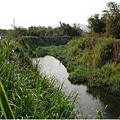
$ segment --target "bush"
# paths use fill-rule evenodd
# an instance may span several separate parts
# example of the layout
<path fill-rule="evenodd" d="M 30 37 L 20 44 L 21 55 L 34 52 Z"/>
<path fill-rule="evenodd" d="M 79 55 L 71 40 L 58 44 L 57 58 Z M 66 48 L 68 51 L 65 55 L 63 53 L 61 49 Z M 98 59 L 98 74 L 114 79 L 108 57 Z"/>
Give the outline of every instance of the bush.
<path fill-rule="evenodd" d="M 93 60 L 93 66 L 99 67 L 109 60 L 110 56 L 111 57 L 113 50 L 113 45 L 115 41 L 113 39 L 109 39 L 101 38 L 100 40 L 99 38 L 93 50 L 93 58 L 92 56 Z"/>
<path fill-rule="evenodd" d="M 79 83 L 83 83 L 88 81 L 90 73 L 90 69 L 89 68 L 85 68 L 85 66 L 81 67 L 77 67 L 79 68 L 77 69 L 73 72 L 70 73 L 69 78 L 70 81 L 75 84 Z"/>

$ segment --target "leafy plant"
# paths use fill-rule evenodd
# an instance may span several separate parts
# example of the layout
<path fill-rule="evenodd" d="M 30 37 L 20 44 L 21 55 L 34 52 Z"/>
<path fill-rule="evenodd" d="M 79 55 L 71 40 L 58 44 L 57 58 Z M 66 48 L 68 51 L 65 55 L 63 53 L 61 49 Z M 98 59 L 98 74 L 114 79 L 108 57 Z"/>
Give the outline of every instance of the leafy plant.
<path fill-rule="evenodd" d="M 6 119 L 15 119 L 14 115 L 13 114 L 12 110 L 9 104 L 7 96 L 1 81 L 0 82 L 0 105 L 3 113 Z"/>

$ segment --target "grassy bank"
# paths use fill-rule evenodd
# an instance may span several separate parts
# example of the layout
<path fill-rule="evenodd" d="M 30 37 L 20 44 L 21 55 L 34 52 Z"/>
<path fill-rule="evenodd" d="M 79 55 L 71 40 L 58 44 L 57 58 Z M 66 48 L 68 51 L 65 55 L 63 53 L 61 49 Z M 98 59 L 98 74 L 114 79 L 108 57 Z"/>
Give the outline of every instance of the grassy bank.
<path fill-rule="evenodd" d="M 64 37 L 60 36 L 62 37 L 58 36 L 59 37 L 55 36 L 47 36 L 49 37 L 46 36 L 42 37 L 28 36 L 24 36 L 20 37 L 19 41 L 20 40 L 22 45 L 24 45 L 26 43 L 33 49 L 34 49 L 40 46 L 49 46 L 53 45 L 57 46 L 60 45 L 64 45 L 68 43 L 72 37 L 67 36 L 67 37 L 62 36 Z"/>
<path fill-rule="evenodd" d="M 43 77 L 37 72 L 37 68 L 32 68 L 32 63 L 29 57 L 29 55 L 30 51 L 28 51 L 22 47 L 21 46 L 18 42 L 12 41 L 11 42 L 7 41 L 9 42 L 0 43 L 0 80 L 1 80 L 4 87 L 9 100 L 9 102 L 12 108 L 15 118 L 27 118 L 25 119 L 32 118 L 30 119 L 35 118 L 41 119 L 50 118 L 58 119 L 63 118 L 75 118 L 75 115 L 73 111 L 73 103 L 69 101 L 69 98 L 65 96 L 64 95 L 59 88 L 54 87 L 54 81 L 51 81 L 46 78 L 47 77 Z M 4 116 L 0 108 L 0 119 L 4 118 Z"/>
<path fill-rule="evenodd" d="M 93 87 L 104 88 L 110 91 L 114 94 L 120 96 L 119 92 L 120 90 L 120 68 L 119 70 L 120 66 L 118 59 L 119 59 L 119 55 L 117 57 L 116 54 L 119 54 L 119 41 L 120 40 L 102 38 L 92 39 L 80 38 L 82 39 L 77 39 L 74 41 L 69 42 L 67 45 L 67 53 L 69 56 L 74 57 L 77 65 L 76 66 L 75 70 L 72 71 L 69 77 L 72 82 L 76 81 L 87 82 L 89 86 Z M 118 44 L 116 49 L 116 45 L 118 42 Z"/>
<path fill-rule="evenodd" d="M 69 73 L 70 73 L 69 78 L 70 81 L 76 84 L 86 82 L 90 87 L 103 88 L 108 90 L 114 94 L 118 96 L 120 96 L 120 74 L 119 51 L 120 46 L 119 44 L 119 40 L 114 39 L 98 38 L 94 38 L 85 37 L 81 38 L 77 38 L 73 40 L 69 41 L 67 45 L 59 46 L 39 47 L 36 50 L 35 48 L 35 52 L 40 56 L 43 56 L 48 54 L 53 56 L 59 59 L 66 67 Z"/>

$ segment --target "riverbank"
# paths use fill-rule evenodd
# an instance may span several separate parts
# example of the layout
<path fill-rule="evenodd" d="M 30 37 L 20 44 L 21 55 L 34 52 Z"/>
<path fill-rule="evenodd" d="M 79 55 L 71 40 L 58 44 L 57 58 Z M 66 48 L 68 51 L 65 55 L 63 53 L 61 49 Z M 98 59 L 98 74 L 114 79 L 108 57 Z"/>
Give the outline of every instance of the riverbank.
<path fill-rule="evenodd" d="M 39 71 L 38 73 L 36 66 L 34 69 L 32 66 L 32 62 L 30 59 L 29 53 L 30 51 L 22 47 L 18 42 L 12 41 L 8 41 L 6 42 L 0 43 L 0 78 L 4 87 L 6 92 L 15 117 L 16 118 L 23 119 L 21 118 L 28 119 L 46 119 L 50 118 L 55 119 L 70 118 L 74 118 L 76 117 L 74 112 L 73 111 L 73 103 L 69 101 L 69 98 L 64 95 L 61 91 L 59 87 L 54 87 L 54 80 L 48 80 L 48 78 L 44 77 L 41 76 L 43 75 L 39 75 Z M 1 110 L 0 111 L 0 119 L 4 118 L 4 116 Z"/>
<path fill-rule="evenodd" d="M 36 50 L 35 48 L 35 52 L 38 56 L 51 55 L 55 57 L 61 61 L 66 67 L 69 73 L 70 73 L 69 78 L 69 80 L 75 84 L 83 83 L 85 82 L 91 87 L 100 88 L 105 89 L 117 96 L 120 96 L 120 76 L 119 71 L 120 73 L 119 52 L 119 40 L 114 39 L 98 38 L 97 39 L 91 38 L 89 39 L 86 37 L 82 38 L 79 38 L 72 40 L 65 45 L 59 46 L 39 47 Z"/>

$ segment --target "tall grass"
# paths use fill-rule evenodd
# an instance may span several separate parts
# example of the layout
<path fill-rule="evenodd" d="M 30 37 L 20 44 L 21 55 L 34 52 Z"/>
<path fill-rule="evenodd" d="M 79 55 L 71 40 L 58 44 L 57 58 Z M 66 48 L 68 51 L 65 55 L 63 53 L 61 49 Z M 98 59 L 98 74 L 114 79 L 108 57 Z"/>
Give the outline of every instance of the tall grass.
<path fill-rule="evenodd" d="M 1 79 L 0 81 L 0 106 L 4 115 L 4 116 L 7 120 L 9 118 L 14 119 L 14 116 L 12 110 L 8 101 L 8 99 L 6 93 L 2 84 Z M 7 45 L 3 46 L 4 43 L 1 43 L 0 46 L 0 55 L 1 53 L 0 60 L 0 69 L 2 75 L 3 73 L 2 69 L 5 67 L 6 60 L 8 62 L 9 57 L 10 53 L 10 44 L 9 46 L 10 42 L 10 38 L 8 38 L 6 43 L 5 44 Z M 4 53 L 3 51 L 4 48 Z"/>
<path fill-rule="evenodd" d="M 37 70 L 37 69 L 32 67 L 32 62 L 30 59 L 29 52 L 31 52 L 24 48 L 17 42 L 8 40 L 8 41 L 4 43 L 0 43 L 0 78 L 3 84 L 5 90 L 8 97 L 8 100 L 13 111 L 15 118 L 20 118 L 20 119 L 24 118 L 29 119 L 29 118 L 44 119 L 51 118 L 56 119 L 61 118 L 73 118 L 75 117 L 75 113 L 73 111 L 73 106 L 72 104 L 67 97 L 63 94 L 59 88 L 60 87 L 54 87 L 54 83 L 49 81 L 46 77 L 42 77 Z M 3 116 L 2 112 L 0 109 L 1 116 L 0 114 L 0 118 L 6 118 L 6 116 Z M 7 116 L 7 118 L 13 118 L 12 116 L 10 117 Z M 10 108 L 5 108 L 6 111 Z"/>
<path fill-rule="evenodd" d="M 3 113 L 5 117 L 5 119 L 14 119 L 14 116 L 11 108 L 9 104 L 8 99 L 3 86 L 1 80 L 0 82 L 0 105 Z"/>

